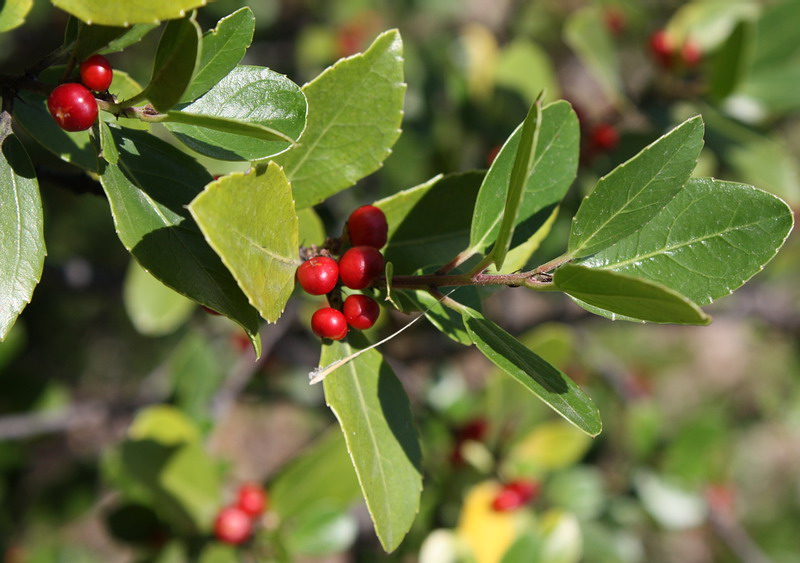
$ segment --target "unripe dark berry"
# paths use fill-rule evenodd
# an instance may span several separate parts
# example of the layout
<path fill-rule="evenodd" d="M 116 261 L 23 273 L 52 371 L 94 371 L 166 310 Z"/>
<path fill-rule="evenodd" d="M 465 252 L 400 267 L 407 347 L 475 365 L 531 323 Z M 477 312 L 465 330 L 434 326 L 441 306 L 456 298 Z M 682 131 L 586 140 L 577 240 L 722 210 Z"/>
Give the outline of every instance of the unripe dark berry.
<path fill-rule="evenodd" d="M 218 513 L 214 523 L 214 533 L 217 539 L 226 543 L 235 545 L 243 543 L 248 539 L 252 532 L 252 522 L 250 516 L 238 507 L 234 506 L 230 506 L 224 508 Z"/>
<path fill-rule="evenodd" d="M 113 78 L 113 70 L 108 60 L 102 55 L 96 54 L 83 61 L 80 65 L 80 74 L 82 83 L 88 88 L 95 91 L 100 92 L 106 91 L 109 87 Z"/>
<path fill-rule="evenodd" d="M 352 246 L 371 246 L 377 249 L 381 248 L 387 243 L 388 225 L 385 215 L 380 208 L 370 205 L 366 205 L 358 208 L 351 213 L 347 222 L 347 229 L 350 242 Z"/>
<path fill-rule="evenodd" d="M 382 254 L 375 248 L 371 246 L 355 246 L 346 251 L 341 257 L 339 261 L 339 273 L 343 284 L 352 289 L 362 289 L 367 287 L 371 284 L 379 277 L 383 270 L 384 262 Z"/>
<path fill-rule="evenodd" d="M 371 328 L 375 323 L 380 314 L 380 307 L 376 301 L 370 297 L 365 295 L 355 294 L 347 297 L 344 302 L 343 307 L 343 313 L 348 324 L 352 327 L 359 330 L 365 330 Z"/>
<path fill-rule="evenodd" d="M 251 517 L 256 517 L 260 515 L 265 511 L 267 504 L 267 498 L 266 493 L 261 485 L 253 484 L 244 484 L 238 490 L 236 506 Z"/>
<path fill-rule="evenodd" d="M 322 256 L 316 256 L 302 263 L 298 268 L 296 274 L 297 281 L 306 292 L 313 295 L 323 295 L 328 293 L 334 289 L 338 280 L 339 274 L 339 267 L 336 261 L 330 257 Z"/>
<path fill-rule="evenodd" d="M 88 129 L 93 125 L 97 118 L 98 112 L 97 102 L 91 92 L 81 84 L 75 83 L 66 83 L 58 86 L 52 91 L 47 100 L 48 109 L 59 126 L 66 131 L 80 131 Z"/>
<path fill-rule="evenodd" d="M 318 310 L 312 315 L 311 322 L 312 331 L 321 338 L 325 338 L 333 340 L 340 340 L 344 338 L 348 331 L 348 327 L 347 322 L 343 314 L 339 311 L 330 307 L 326 307 Z"/>

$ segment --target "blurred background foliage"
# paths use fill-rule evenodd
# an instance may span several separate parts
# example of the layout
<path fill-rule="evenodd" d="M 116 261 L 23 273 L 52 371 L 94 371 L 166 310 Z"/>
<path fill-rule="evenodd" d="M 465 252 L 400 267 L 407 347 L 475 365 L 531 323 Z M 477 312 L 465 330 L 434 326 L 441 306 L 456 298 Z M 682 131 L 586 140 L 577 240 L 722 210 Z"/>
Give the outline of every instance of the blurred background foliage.
<path fill-rule="evenodd" d="M 7 562 L 300 560 L 304 561 L 653 562 L 800 562 L 797 532 L 800 521 L 800 424 L 798 239 L 793 236 L 774 263 L 745 288 L 709 308 L 716 322 L 703 328 L 635 325 L 592 317 L 565 300 L 516 289 L 487 294 L 486 313 L 572 377 L 598 402 L 606 427 L 596 440 L 587 439 L 497 374 L 481 355 L 420 322 L 384 346 L 387 355 L 411 396 L 425 453 L 424 503 L 413 529 L 396 554 L 384 555 L 376 541 L 335 421 L 306 375 L 319 359 L 319 344 L 307 328 L 315 298 L 298 295 L 280 322 L 265 329 L 264 357 L 257 362 L 234 324 L 193 307 L 138 269 L 116 239 L 106 203 L 91 180 L 30 144 L 40 167 L 48 256 L 41 285 L 0 352 L 0 543 Z M 356 206 L 423 182 L 438 173 L 482 169 L 543 88 L 547 100 L 568 99 L 580 114 L 583 138 L 580 175 L 548 239 L 533 258 L 537 264 L 562 252 L 572 215 L 586 187 L 686 116 L 701 112 L 708 127 L 697 175 L 746 182 L 784 197 L 796 210 L 800 199 L 800 55 L 798 2 L 485 0 L 261 0 L 249 4 L 256 16 L 256 35 L 243 63 L 268 66 L 303 84 L 339 58 L 362 50 L 381 30 L 398 27 L 404 39 L 407 89 L 403 134 L 382 170 L 319 206 L 302 221 L 307 243 L 341 231 L 343 218 Z M 240 551 L 212 541 L 209 527 L 215 513 L 242 481 L 264 482 L 272 503 L 255 540 Z M 2 72 L 18 72 L 60 43 L 67 15 L 37 1 L 25 25 L 0 36 Z M 154 31 L 141 43 L 110 58 L 114 66 L 146 84 L 158 36 Z M 489 508 L 501 483 L 519 479 L 537 483 L 537 494 L 521 509 L 500 513 Z M 198 12 L 204 30 L 246 2 L 217 0 Z M 664 64 L 649 48 L 652 33 L 664 29 L 681 55 Z M 374 331 L 386 335 L 409 320 L 393 313 Z M 203 160 L 214 174 L 230 171 L 229 164 Z"/>

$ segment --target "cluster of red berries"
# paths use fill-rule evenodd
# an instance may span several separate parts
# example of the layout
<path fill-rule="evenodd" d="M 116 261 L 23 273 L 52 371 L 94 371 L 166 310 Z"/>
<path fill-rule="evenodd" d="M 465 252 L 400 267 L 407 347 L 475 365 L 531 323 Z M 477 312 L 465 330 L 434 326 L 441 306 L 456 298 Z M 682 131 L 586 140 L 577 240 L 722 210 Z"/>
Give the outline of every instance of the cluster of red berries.
<path fill-rule="evenodd" d="M 680 64 L 687 68 L 692 68 L 697 66 L 702 60 L 702 53 L 698 45 L 690 39 L 686 40 L 683 45 L 679 48 L 664 30 L 659 30 L 651 34 L 649 41 L 650 53 L 657 64 L 664 69 L 671 69 L 677 65 Z"/>
<path fill-rule="evenodd" d="M 387 220 L 382 210 L 372 205 L 365 205 L 352 212 L 347 221 L 347 233 L 351 247 L 341 255 L 338 261 L 328 255 L 318 255 L 307 260 L 298 267 L 296 277 L 299 284 L 308 294 L 335 296 L 340 283 L 350 289 L 361 290 L 370 286 L 383 273 L 384 259 L 379 249 L 386 244 L 388 232 Z M 380 308 L 377 302 L 369 296 L 361 294 L 352 294 L 345 299 L 340 310 L 330 306 L 319 309 L 312 315 L 311 324 L 312 331 L 322 338 L 340 340 L 345 337 L 350 327 L 360 330 L 371 328 L 379 316 Z M 337 298 L 328 301 L 338 302 Z"/>
<path fill-rule="evenodd" d="M 218 512 L 214 524 L 214 533 L 217 539 L 228 544 L 238 545 L 248 540 L 253 531 L 253 521 L 267 509 L 267 497 L 263 488 L 256 484 L 244 484 L 238 489 L 236 502 L 223 508 Z"/>
<path fill-rule="evenodd" d="M 80 64 L 80 75 L 82 84 L 78 83 L 65 83 L 58 86 L 50 93 L 47 101 L 48 109 L 59 126 L 66 131 L 82 131 L 88 129 L 95 123 L 98 113 L 97 103 L 94 96 L 90 90 L 97 92 L 105 92 L 109 87 L 113 78 L 113 70 L 108 60 L 101 55 L 93 55 Z"/>
<path fill-rule="evenodd" d="M 504 484 L 492 502 L 492 509 L 498 512 L 508 512 L 516 510 L 535 499 L 539 492 L 540 488 L 538 482 L 527 480 L 515 480 Z"/>

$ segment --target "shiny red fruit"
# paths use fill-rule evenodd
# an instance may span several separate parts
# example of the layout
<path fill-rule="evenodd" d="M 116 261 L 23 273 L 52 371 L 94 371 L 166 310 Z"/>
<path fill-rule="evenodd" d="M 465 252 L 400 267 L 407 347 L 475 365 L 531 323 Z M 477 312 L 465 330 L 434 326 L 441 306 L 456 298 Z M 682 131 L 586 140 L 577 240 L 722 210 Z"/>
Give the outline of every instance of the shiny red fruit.
<path fill-rule="evenodd" d="M 100 92 L 106 91 L 109 87 L 113 78 L 113 70 L 108 60 L 102 55 L 96 54 L 83 61 L 80 65 L 80 74 L 82 83 L 88 88 L 95 91 Z"/>
<path fill-rule="evenodd" d="M 223 509 L 218 513 L 214 523 L 214 533 L 217 539 L 223 542 L 235 545 L 245 542 L 250 536 L 252 532 L 252 521 L 250 516 L 238 507 L 234 506 L 230 506 Z"/>
<path fill-rule="evenodd" d="M 347 222 L 347 229 L 351 245 L 354 246 L 371 246 L 377 249 L 381 248 L 387 243 L 388 227 L 387 220 L 384 213 L 380 208 L 370 205 L 366 205 L 358 208 L 351 213 Z"/>
<path fill-rule="evenodd" d="M 334 259 L 324 256 L 316 256 L 301 264 L 298 268 L 296 274 L 297 281 L 306 292 L 312 295 L 323 295 L 328 293 L 334 289 L 338 280 L 339 274 L 339 267 L 337 263 Z"/>
<path fill-rule="evenodd" d="M 352 289 L 363 289 L 367 287 L 371 284 L 380 276 L 383 271 L 384 262 L 382 254 L 375 248 L 371 246 L 355 246 L 346 251 L 339 260 L 339 274 L 343 284 Z"/>
<path fill-rule="evenodd" d="M 348 324 L 352 327 L 359 330 L 365 330 L 371 328 L 375 323 L 380 313 L 380 307 L 376 301 L 370 297 L 365 295 L 350 295 L 345 300 L 343 306 L 343 313 Z"/>
<path fill-rule="evenodd" d="M 259 484 L 245 484 L 239 487 L 236 506 L 250 516 L 255 517 L 260 515 L 265 511 L 267 504 L 267 498 L 265 490 Z"/>
<path fill-rule="evenodd" d="M 321 338 L 325 338 L 333 340 L 340 340 L 344 338 L 348 331 L 348 327 L 347 322 L 343 314 L 339 311 L 330 307 L 326 307 L 318 310 L 314 313 L 311 319 L 311 327 L 313 332 Z"/>
<path fill-rule="evenodd" d="M 97 119 L 98 111 L 97 103 L 91 92 L 81 84 L 75 83 L 65 83 L 56 87 L 49 96 L 47 101 L 48 109 L 60 128 L 71 132 L 89 129 Z"/>

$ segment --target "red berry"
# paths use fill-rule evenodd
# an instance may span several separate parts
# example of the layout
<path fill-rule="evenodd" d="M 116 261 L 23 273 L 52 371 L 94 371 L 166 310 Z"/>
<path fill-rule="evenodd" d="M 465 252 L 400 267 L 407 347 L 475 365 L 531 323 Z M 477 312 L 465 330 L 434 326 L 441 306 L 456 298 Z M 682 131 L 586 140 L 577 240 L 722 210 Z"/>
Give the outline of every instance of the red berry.
<path fill-rule="evenodd" d="M 503 486 L 501 490 L 492 502 L 492 507 L 495 511 L 502 512 L 507 512 L 515 510 L 521 507 L 531 500 L 538 492 L 538 484 L 531 481 L 513 481 Z"/>
<path fill-rule="evenodd" d="M 702 53 L 698 45 L 693 40 L 687 40 L 683 46 L 681 52 L 682 61 L 686 67 L 695 67 L 702 61 Z"/>
<path fill-rule="evenodd" d="M 236 506 L 247 514 L 252 517 L 258 516 L 264 512 L 267 504 L 267 499 L 265 491 L 260 485 L 254 484 L 244 484 L 238 489 L 237 502 Z"/>
<path fill-rule="evenodd" d="M 240 544 L 248 539 L 252 531 L 252 522 L 250 517 L 246 512 L 235 506 L 230 506 L 224 508 L 218 513 L 214 523 L 214 534 L 220 541 L 231 544 Z"/>
<path fill-rule="evenodd" d="M 651 54 L 659 65 L 665 68 L 671 67 L 673 63 L 673 57 L 674 47 L 670 38 L 664 30 L 660 30 L 653 33 L 650 37 L 649 43 Z"/>
<path fill-rule="evenodd" d="M 350 295 L 345 300 L 343 306 L 343 313 L 348 324 L 355 329 L 364 330 L 371 328 L 375 323 L 380 313 L 380 307 L 376 301 L 370 297 L 365 295 Z"/>
<path fill-rule="evenodd" d="M 614 126 L 606 123 L 600 123 L 593 128 L 591 135 L 591 141 L 594 148 L 601 151 L 609 151 L 614 149 L 617 145 L 619 141 L 619 134 Z"/>
<path fill-rule="evenodd" d="M 95 91 L 100 92 L 106 91 L 109 87 L 113 78 L 113 70 L 108 60 L 102 55 L 96 54 L 83 61 L 80 65 L 80 72 L 81 80 L 85 86 Z"/>
<path fill-rule="evenodd" d="M 352 289 L 362 289 L 367 287 L 380 276 L 383 270 L 384 262 L 382 254 L 375 248 L 371 246 L 355 246 L 346 251 L 339 260 L 339 271 L 340 277 L 344 285 Z"/>
<path fill-rule="evenodd" d="M 201 308 L 207 313 L 213 316 L 219 316 L 222 314 L 206 306 L 202 305 L 201 304 Z"/>
<path fill-rule="evenodd" d="M 65 83 L 55 88 L 48 97 L 47 103 L 49 111 L 60 127 L 67 131 L 82 131 L 90 128 L 97 119 L 98 111 L 97 103 L 91 92 L 81 84 L 73 83 Z"/>
<path fill-rule="evenodd" d="M 296 274 L 297 281 L 306 292 L 313 295 L 323 295 L 328 293 L 334 289 L 338 280 L 339 274 L 339 267 L 336 261 L 330 257 L 322 256 L 316 256 L 301 264 L 298 268 Z"/>
<path fill-rule="evenodd" d="M 479 417 L 471 420 L 456 430 L 456 436 L 458 441 L 463 441 L 467 440 L 480 441 L 485 437 L 488 429 L 487 419 Z"/>
<path fill-rule="evenodd" d="M 384 213 L 380 208 L 370 205 L 366 205 L 358 208 L 351 213 L 347 222 L 347 229 L 351 245 L 354 246 L 371 246 L 378 249 L 382 247 L 386 244 L 388 231 L 387 221 Z"/>
<path fill-rule="evenodd" d="M 339 311 L 330 307 L 326 307 L 318 310 L 312 315 L 311 322 L 312 331 L 321 338 L 325 338 L 333 340 L 340 340 L 344 338 L 348 331 L 348 327 L 347 322 L 343 314 Z"/>

